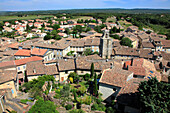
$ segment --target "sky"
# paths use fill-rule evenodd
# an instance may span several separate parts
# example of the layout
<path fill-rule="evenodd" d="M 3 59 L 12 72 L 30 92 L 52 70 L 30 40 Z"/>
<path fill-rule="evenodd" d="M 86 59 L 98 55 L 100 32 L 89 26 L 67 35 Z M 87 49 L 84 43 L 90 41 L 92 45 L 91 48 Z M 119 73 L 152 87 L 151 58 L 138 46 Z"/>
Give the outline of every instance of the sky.
<path fill-rule="evenodd" d="M 140 8 L 144 8 L 163 9 L 170 9 L 170 0 L 0 0 L 0 11 L 23 11 L 42 10 L 51 10 L 70 9 L 80 9 L 97 8 L 123 8 L 127 9 Z"/>

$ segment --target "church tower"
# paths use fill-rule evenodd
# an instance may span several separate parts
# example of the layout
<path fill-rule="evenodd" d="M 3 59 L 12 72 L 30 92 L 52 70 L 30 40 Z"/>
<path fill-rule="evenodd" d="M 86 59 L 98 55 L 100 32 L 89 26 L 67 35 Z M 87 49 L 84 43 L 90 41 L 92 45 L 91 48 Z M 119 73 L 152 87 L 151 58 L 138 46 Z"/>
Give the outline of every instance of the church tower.
<path fill-rule="evenodd" d="M 100 46 L 100 52 L 102 53 L 100 53 L 102 57 L 102 58 L 106 59 L 110 59 L 111 58 L 112 50 L 112 40 L 109 35 L 109 30 L 106 29 L 103 33 L 103 36 L 101 37 Z"/>

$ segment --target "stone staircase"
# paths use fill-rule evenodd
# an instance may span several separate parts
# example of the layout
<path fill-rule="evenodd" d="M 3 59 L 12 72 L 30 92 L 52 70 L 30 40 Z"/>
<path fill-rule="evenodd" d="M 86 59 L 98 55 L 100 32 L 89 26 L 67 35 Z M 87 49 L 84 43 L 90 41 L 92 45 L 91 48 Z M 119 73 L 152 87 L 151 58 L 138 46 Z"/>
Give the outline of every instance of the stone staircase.
<path fill-rule="evenodd" d="M 26 110 L 24 110 L 22 105 L 18 103 L 19 102 L 15 99 L 8 99 L 7 101 L 6 99 L 6 104 L 7 108 L 11 108 L 15 111 L 17 111 L 17 113 L 22 113 Z"/>

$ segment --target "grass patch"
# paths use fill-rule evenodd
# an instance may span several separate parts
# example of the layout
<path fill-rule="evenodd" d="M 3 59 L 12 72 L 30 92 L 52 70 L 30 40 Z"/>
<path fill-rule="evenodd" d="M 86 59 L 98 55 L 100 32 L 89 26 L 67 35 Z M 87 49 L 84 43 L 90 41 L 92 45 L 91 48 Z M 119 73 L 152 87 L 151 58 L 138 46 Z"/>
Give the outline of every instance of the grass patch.
<path fill-rule="evenodd" d="M 13 20 L 22 20 L 35 19 L 40 18 L 53 17 L 53 15 L 38 15 L 40 16 L 34 15 L 28 15 L 27 17 L 23 17 L 13 16 L 0 16 L 0 22 L 4 21 Z"/>
<path fill-rule="evenodd" d="M 73 16 L 73 19 L 70 19 L 76 21 L 79 19 L 83 19 L 84 20 L 89 19 L 94 17 L 88 16 Z"/>
<path fill-rule="evenodd" d="M 25 99 L 21 99 L 20 102 L 24 104 L 26 104 L 28 102 L 34 102 L 31 100 Z"/>
<path fill-rule="evenodd" d="M 107 22 L 111 21 L 116 22 L 116 19 L 112 17 L 108 18 L 107 18 L 106 22 Z"/>
<path fill-rule="evenodd" d="M 154 30 L 154 32 L 160 33 L 161 34 L 165 34 L 169 32 L 170 32 L 170 29 L 168 29 L 164 26 L 162 25 L 158 25 L 150 24 L 150 26 L 149 24 L 150 28 Z"/>

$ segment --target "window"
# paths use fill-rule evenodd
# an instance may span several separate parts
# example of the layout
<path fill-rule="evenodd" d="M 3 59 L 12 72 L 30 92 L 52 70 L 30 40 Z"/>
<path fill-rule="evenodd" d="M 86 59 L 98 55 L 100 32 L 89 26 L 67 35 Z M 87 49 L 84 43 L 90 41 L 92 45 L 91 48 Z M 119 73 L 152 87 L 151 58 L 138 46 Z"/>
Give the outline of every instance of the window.
<path fill-rule="evenodd" d="M 60 55 L 62 55 L 62 52 L 60 52 Z"/>
<path fill-rule="evenodd" d="M 66 74 L 68 74 L 68 71 L 65 71 Z"/>
<path fill-rule="evenodd" d="M 25 66 L 22 67 L 25 69 Z"/>
<path fill-rule="evenodd" d="M 113 91 L 116 91 L 116 88 L 113 88 Z"/>
<path fill-rule="evenodd" d="M 83 73 L 83 71 L 80 72 Z"/>
<path fill-rule="evenodd" d="M 18 70 L 20 70 L 20 67 L 18 67 Z"/>

